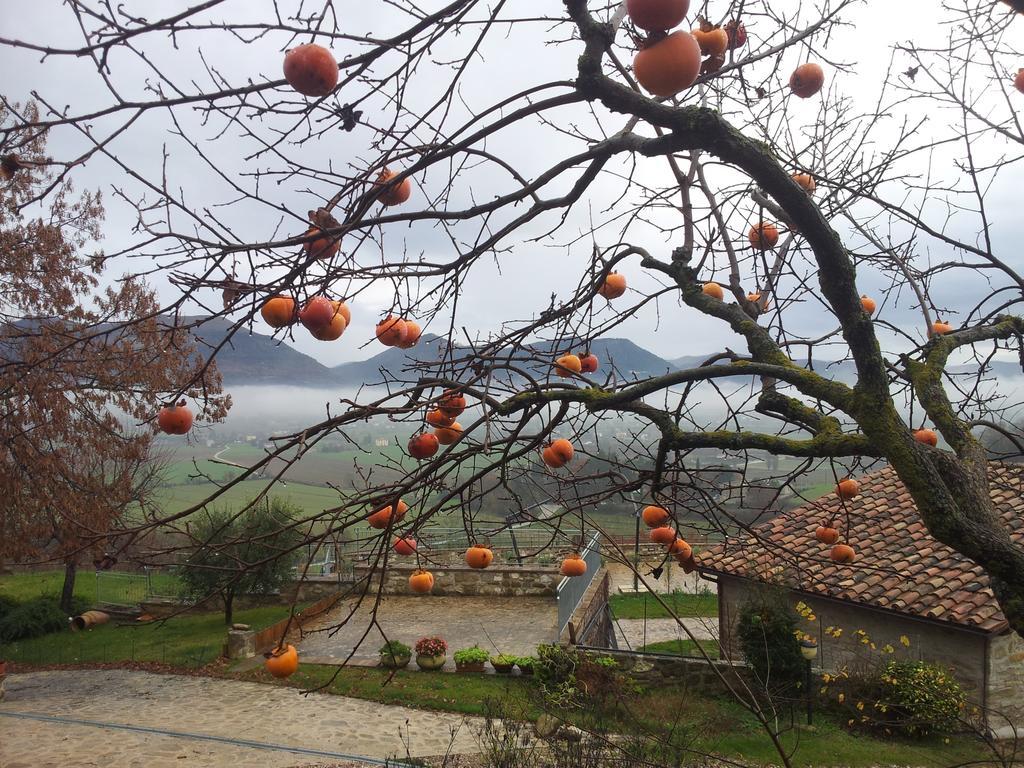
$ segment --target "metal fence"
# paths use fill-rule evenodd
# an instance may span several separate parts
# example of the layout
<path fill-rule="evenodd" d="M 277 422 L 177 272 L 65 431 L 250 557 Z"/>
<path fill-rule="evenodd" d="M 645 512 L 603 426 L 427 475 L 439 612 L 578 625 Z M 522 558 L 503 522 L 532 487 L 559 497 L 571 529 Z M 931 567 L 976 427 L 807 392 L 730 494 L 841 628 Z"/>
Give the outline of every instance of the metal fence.
<path fill-rule="evenodd" d="M 146 600 L 161 598 L 175 598 L 178 594 L 177 580 L 173 574 L 148 568 L 138 573 L 107 571 L 95 572 L 96 597 L 95 602 L 100 605 L 119 607 L 134 607 Z"/>
<path fill-rule="evenodd" d="M 469 534 L 463 528 L 432 528 L 424 530 L 417 538 L 427 547 L 438 552 L 463 550 L 472 543 L 487 543 L 494 549 L 507 549 L 531 555 L 547 548 L 564 549 L 568 543 L 583 541 L 582 531 L 578 529 L 569 529 L 534 525 L 506 527 L 489 530 L 479 530 L 475 532 L 475 542 L 470 540 Z"/>
<path fill-rule="evenodd" d="M 587 564 L 587 572 L 581 577 L 563 578 L 557 587 L 558 619 L 559 635 L 564 630 L 580 602 L 602 566 L 602 559 L 600 549 L 600 534 L 594 533 L 580 555 Z"/>

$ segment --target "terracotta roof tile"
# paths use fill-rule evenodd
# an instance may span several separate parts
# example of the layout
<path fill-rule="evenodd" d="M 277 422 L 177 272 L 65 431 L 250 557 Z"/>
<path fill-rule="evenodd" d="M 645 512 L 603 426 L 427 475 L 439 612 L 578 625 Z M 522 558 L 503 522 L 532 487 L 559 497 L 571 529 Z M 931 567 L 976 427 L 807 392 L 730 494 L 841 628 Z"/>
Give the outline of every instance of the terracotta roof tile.
<path fill-rule="evenodd" d="M 989 587 L 988 576 L 975 563 L 929 536 L 908 492 L 890 467 L 860 479 L 861 495 L 845 505 L 834 493 L 777 516 L 752 529 L 750 533 L 701 552 L 697 561 L 702 570 L 764 580 L 780 580 L 800 590 L 926 618 L 956 623 L 991 632 L 1002 631 L 1008 625 Z M 1024 545 L 1024 466 L 992 462 L 990 466 L 991 491 L 997 509 L 1014 539 Z M 851 565 L 837 565 L 828 559 L 828 547 L 814 540 L 814 528 L 829 521 L 843 533 L 843 539 L 857 550 L 857 561 Z"/>

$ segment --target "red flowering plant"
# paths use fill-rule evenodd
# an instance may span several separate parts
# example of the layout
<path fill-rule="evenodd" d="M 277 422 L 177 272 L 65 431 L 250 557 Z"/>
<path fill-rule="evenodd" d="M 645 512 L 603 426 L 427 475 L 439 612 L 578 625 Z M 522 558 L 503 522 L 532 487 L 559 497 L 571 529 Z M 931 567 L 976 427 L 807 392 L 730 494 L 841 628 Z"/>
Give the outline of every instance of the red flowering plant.
<path fill-rule="evenodd" d="M 418 640 L 415 645 L 415 651 L 417 655 L 437 657 L 446 655 L 447 649 L 447 644 L 441 637 L 423 637 Z"/>

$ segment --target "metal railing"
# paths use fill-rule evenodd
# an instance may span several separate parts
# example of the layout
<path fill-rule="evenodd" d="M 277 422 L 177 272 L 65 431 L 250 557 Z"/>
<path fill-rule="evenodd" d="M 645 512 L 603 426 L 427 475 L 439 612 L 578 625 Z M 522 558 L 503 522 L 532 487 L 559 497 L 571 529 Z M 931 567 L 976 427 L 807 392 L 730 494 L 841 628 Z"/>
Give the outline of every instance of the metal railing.
<path fill-rule="evenodd" d="M 559 584 L 557 590 L 558 616 L 558 625 L 559 635 L 564 630 L 582 599 L 602 566 L 602 560 L 600 548 L 600 534 L 594 533 L 589 540 L 580 555 L 587 564 L 587 572 L 581 577 L 565 577 Z"/>

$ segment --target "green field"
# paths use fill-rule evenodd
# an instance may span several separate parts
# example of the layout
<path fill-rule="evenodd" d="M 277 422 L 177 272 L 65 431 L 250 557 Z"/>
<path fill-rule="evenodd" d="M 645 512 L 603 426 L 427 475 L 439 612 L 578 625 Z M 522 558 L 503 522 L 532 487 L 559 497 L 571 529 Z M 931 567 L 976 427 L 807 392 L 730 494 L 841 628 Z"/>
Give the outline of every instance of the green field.
<path fill-rule="evenodd" d="M 341 505 L 342 500 L 337 492 L 329 488 L 290 482 L 279 483 L 272 488 L 271 495 L 285 499 L 311 514 Z M 217 491 L 217 486 L 211 483 L 161 487 L 157 501 L 166 513 L 176 513 L 200 503 Z M 213 502 L 214 507 L 240 508 L 266 490 L 267 480 L 247 480 L 238 483 L 226 491 Z"/>

